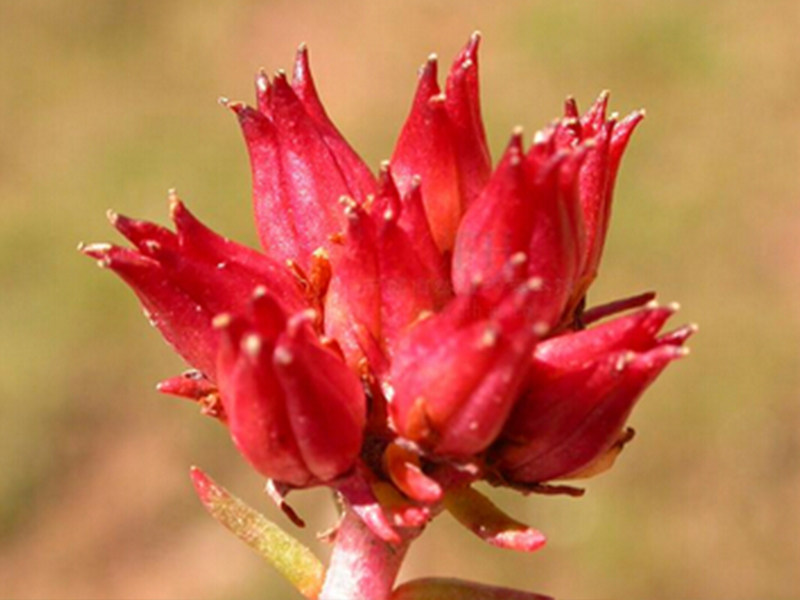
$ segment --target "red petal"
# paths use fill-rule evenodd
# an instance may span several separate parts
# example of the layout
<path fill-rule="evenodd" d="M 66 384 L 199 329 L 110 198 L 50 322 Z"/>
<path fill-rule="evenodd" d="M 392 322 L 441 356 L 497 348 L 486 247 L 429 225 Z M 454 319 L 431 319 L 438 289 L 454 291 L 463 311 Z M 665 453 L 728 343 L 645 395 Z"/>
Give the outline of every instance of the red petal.
<path fill-rule="evenodd" d="M 538 369 L 557 369 L 562 370 L 579 368 L 612 352 L 631 350 L 640 352 L 648 350 L 656 345 L 656 337 L 666 321 L 678 308 L 674 305 L 663 307 L 653 305 L 631 314 L 622 316 L 592 328 L 548 339 L 537 345 L 534 354 L 534 363 Z"/>
<path fill-rule="evenodd" d="M 268 255 L 280 262 L 295 259 L 305 270 L 309 264 L 311 254 L 320 246 L 328 247 L 328 237 L 342 229 L 343 219 L 338 203 L 339 197 L 351 193 L 331 151 L 311 118 L 283 75 L 279 74 L 272 83 L 268 100 L 269 118 L 260 112 L 239 104 L 229 105 L 237 113 L 248 147 L 252 167 L 256 219 L 262 244 Z"/>
<path fill-rule="evenodd" d="M 352 202 L 346 208 L 348 223 L 344 247 L 333 249 L 333 274 L 328 290 L 325 307 L 325 334 L 338 340 L 349 364 L 354 368 L 364 355 L 364 347 L 369 345 L 368 339 L 380 340 L 380 295 L 377 245 L 373 223 L 362 207 Z"/>
<path fill-rule="evenodd" d="M 465 294 L 478 282 L 490 288 L 498 282 L 502 268 L 513 254 L 527 251 L 536 211 L 531 210 L 532 199 L 525 181 L 522 162 L 521 132 L 515 132 L 500 163 L 483 191 L 464 216 L 458 230 L 453 257 L 453 283 L 456 293 Z"/>
<path fill-rule="evenodd" d="M 459 180 L 458 166 L 454 149 L 454 139 L 444 100 L 437 82 L 437 60 L 432 56 L 423 68 L 412 107 L 398 139 L 392 158 L 393 173 L 399 189 L 404 196 L 409 192 L 416 176 L 421 178 L 422 196 L 429 222 L 438 247 L 443 251 L 452 248 L 455 234 L 463 209 Z"/>
<path fill-rule="evenodd" d="M 452 125 L 462 196 L 462 205 L 466 209 L 479 195 L 489 178 L 491 170 L 491 160 L 484 130 L 480 107 L 478 68 L 478 48 L 480 41 L 480 33 L 474 32 L 467 44 L 453 62 L 445 87 L 446 95 L 445 106 Z"/>
<path fill-rule="evenodd" d="M 375 179 L 367 166 L 340 133 L 328 116 L 319 98 L 312 76 L 309 63 L 308 51 L 305 45 L 301 45 L 297 52 L 293 74 L 292 87 L 309 115 L 317 127 L 325 143 L 330 150 L 342 174 L 346 181 L 351 195 L 355 198 L 362 201 L 375 192 Z"/>
<path fill-rule="evenodd" d="M 421 186 L 417 182 L 412 184 L 409 190 L 402 198 L 402 209 L 400 213 L 399 225 L 405 231 L 413 245 L 416 255 L 426 268 L 432 281 L 436 281 L 439 291 L 436 302 L 443 303 L 452 296 L 452 292 L 448 270 L 449 266 L 445 261 L 435 242 L 425 211 L 421 193 Z M 388 178 L 392 176 L 387 173 Z"/>
<path fill-rule="evenodd" d="M 334 354 L 312 343 L 304 327 L 294 331 L 290 323 L 289 330 L 278 338 L 272 362 L 283 392 L 291 428 L 306 467 L 319 481 L 328 481 L 340 475 L 351 468 L 361 448 L 366 409 L 363 390 L 360 382 L 350 369 Z"/>
<path fill-rule="evenodd" d="M 99 266 L 111 269 L 131 287 L 140 300 L 150 323 L 157 327 L 167 342 L 191 365 L 201 371 L 213 380 L 215 376 L 216 337 L 211 327 L 211 313 L 176 284 L 158 262 L 133 250 L 105 244 L 93 244 L 80 248 L 83 253 L 98 260 Z"/>
<path fill-rule="evenodd" d="M 389 405 L 396 428 L 403 436 L 418 442 L 440 454 L 462 456 L 480 452 L 492 442 L 502 427 L 511 408 L 525 372 L 529 353 L 535 339 L 534 329 L 523 308 L 530 303 L 532 290 L 525 288 L 505 301 L 489 319 L 476 319 L 473 306 L 469 299 L 457 299 L 441 313 L 417 325 L 399 345 L 391 370 L 390 382 L 395 394 Z"/>
<path fill-rule="evenodd" d="M 186 207 L 181 201 L 174 196 L 171 200 L 170 213 L 175 226 L 182 251 L 195 258 L 200 259 L 222 272 L 225 278 L 240 280 L 240 287 L 246 288 L 247 297 L 256 286 L 264 286 L 275 297 L 279 300 L 285 311 L 292 312 L 303 310 L 306 305 L 296 281 L 287 268 L 259 252 L 220 236 L 200 222 Z"/>
<path fill-rule="evenodd" d="M 222 329 L 218 368 L 220 374 L 219 384 L 232 438 L 238 449 L 258 471 L 267 477 L 298 487 L 303 487 L 313 481 L 313 475 L 308 471 L 293 433 L 286 403 L 286 398 L 280 382 L 272 367 L 272 347 L 270 340 L 251 330 L 247 331 L 240 322 L 233 321 Z"/>
<path fill-rule="evenodd" d="M 512 481 L 541 482 L 565 477 L 586 467 L 603 454 L 616 442 L 632 408 L 645 389 L 671 361 L 685 354 L 683 349 L 672 346 L 660 346 L 644 353 L 624 352 L 614 353 L 581 369 L 567 372 L 553 379 L 549 376 L 531 383 L 531 391 L 519 400 L 503 434 L 508 443 L 498 449 L 499 469 Z"/>
<path fill-rule="evenodd" d="M 151 256 L 151 250 L 154 244 L 158 247 L 178 248 L 178 239 L 176 234 L 163 227 L 148 221 L 134 219 L 121 215 L 109 210 L 107 216 L 112 225 L 123 235 L 136 246 L 139 251 L 146 256 Z"/>

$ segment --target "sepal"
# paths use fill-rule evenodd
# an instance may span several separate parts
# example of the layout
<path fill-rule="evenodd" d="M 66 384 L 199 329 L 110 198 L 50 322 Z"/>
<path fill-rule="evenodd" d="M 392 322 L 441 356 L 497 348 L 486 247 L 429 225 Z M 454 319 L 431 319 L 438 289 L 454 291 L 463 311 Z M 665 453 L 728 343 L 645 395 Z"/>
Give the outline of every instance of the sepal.
<path fill-rule="evenodd" d="M 517 521 L 507 515 L 492 503 L 490 499 L 471 487 L 459 487 L 448 490 L 444 497 L 444 507 L 453 517 L 474 534 L 493 546 L 524 552 L 533 552 L 543 547 L 546 542 L 545 536 L 539 531 Z"/>

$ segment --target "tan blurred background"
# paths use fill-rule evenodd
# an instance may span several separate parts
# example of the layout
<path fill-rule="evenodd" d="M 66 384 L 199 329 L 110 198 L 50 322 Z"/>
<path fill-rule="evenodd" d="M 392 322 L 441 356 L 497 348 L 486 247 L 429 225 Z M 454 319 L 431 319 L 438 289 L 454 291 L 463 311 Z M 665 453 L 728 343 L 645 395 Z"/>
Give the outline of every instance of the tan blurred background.
<path fill-rule="evenodd" d="M 735 599 L 800 597 L 800 301 L 800 35 L 800 5 L 795 1 L 515 1 L 175 1 L 5 0 L 0 3 L 0 307 L 0 598 L 140 599 L 291 598 L 292 591 L 247 549 L 209 518 L 195 499 L 187 476 L 189 464 L 200 464 L 221 482 L 290 528 L 260 494 L 261 480 L 243 466 L 222 429 L 182 401 L 156 395 L 153 383 L 184 368 L 147 324 L 129 290 L 74 251 L 77 241 L 117 240 L 104 218 L 106 208 L 165 222 L 167 188 L 175 186 L 193 209 L 214 228 L 253 245 L 247 158 L 234 117 L 216 105 L 217 95 L 250 100 L 255 69 L 289 67 L 298 42 L 309 42 L 316 76 L 330 113 L 372 167 L 387 156 L 409 105 L 418 65 L 435 50 L 447 65 L 473 29 L 484 31 L 482 63 L 484 112 L 495 157 L 513 126 L 522 123 L 529 135 L 559 113 L 564 95 L 572 92 L 585 107 L 604 88 L 612 89 L 612 109 L 626 112 L 644 105 L 649 113 L 622 166 L 613 227 L 594 301 L 654 288 L 664 301 L 681 300 L 683 309 L 676 322 L 697 321 L 702 325 L 690 358 L 671 368 L 646 397 L 632 420 L 639 435 L 613 472 L 589 483 L 589 494 L 580 500 L 495 493 L 502 506 L 549 533 L 550 545 L 536 555 L 515 555 L 483 545 L 443 515 L 414 548 L 402 576 L 453 575 L 532 589 L 563 598 Z M 324 554 L 313 533 L 333 523 L 331 504 L 325 492 L 311 491 L 295 498 L 312 525 L 299 536 Z"/>

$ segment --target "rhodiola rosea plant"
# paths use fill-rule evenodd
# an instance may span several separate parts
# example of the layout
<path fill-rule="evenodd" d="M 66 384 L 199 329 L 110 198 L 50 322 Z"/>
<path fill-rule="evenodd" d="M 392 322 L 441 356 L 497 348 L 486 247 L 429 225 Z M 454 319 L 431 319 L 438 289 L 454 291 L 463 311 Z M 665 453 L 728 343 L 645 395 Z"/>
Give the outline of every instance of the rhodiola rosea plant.
<path fill-rule="evenodd" d="M 457 580 L 428 578 L 395 585 L 396 576 L 409 546 L 439 512 L 448 511 L 471 532 L 497 547 L 529 552 L 544 545 L 544 535 L 504 514 L 473 486 L 480 481 L 529 493 L 581 495 L 584 491 L 566 482 L 606 471 L 634 433 L 625 424 L 638 398 L 669 363 L 685 354 L 684 343 L 696 328 L 688 326 L 661 333 L 677 306 L 658 304 L 650 292 L 587 308 L 587 291 L 597 274 L 610 217 L 613 188 L 623 153 L 644 112 L 608 117 L 606 92 L 583 115 L 570 97 L 562 115 L 525 143 L 517 129 L 493 168 L 479 108 L 477 33 L 457 56 L 440 88 L 435 55 L 422 66 L 411 109 L 390 159 L 375 174 L 344 139 L 326 113 L 313 82 L 305 46 L 299 48 L 291 79 L 283 73 L 256 76 L 256 106 L 222 101 L 237 115 L 251 159 L 256 225 L 263 249 L 255 250 L 221 236 L 202 224 L 172 191 L 169 200 L 174 230 L 109 212 L 111 223 L 133 246 L 83 245 L 82 251 L 121 277 L 136 293 L 149 320 L 193 369 L 159 383 L 159 391 L 192 399 L 227 428 L 238 450 L 267 481 L 266 492 L 293 523 L 304 524 L 285 499 L 289 491 L 327 485 L 337 497 L 341 517 L 329 536 L 333 551 L 327 566 L 282 529 L 234 497 L 195 467 L 191 472 L 197 493 L 209 512 L 278 568 L 306 597 L 324 599 L 537 598 L 541 596 Z"/>

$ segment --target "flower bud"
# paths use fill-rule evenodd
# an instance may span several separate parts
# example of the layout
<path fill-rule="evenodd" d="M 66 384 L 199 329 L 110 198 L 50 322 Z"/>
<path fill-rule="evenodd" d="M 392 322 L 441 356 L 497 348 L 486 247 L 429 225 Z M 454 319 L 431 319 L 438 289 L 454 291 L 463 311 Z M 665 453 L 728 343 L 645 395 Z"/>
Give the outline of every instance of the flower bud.
<path fill-rule="evenodd" d="M 524 394 L 518 401 L 497 443 L 491 452 L 491 460 L 501 477 L 511 482 L 536 483 L 576 476 L 614 449 L 623 436 L 625 423 L 638 398 L 671 361 L 687 354 L 682 345 L 689 335 L 669 335 L 658 337 L 658 331 L 674 309 L 651 306 L 636 313 L 618 318 L 596 328 L 550 339 L 537 346 Z"/>
<path fill-rule="evenodd" d="M 480 452 L 492 443 L 505 423 L 527 371 L 530 352 L 541 330 L 530 317 L 528 308 L 535 304 L 530 298 L 536 294 L 535 286 L 522 285 L 485 317 L 477 297 L 465 296 L 455 298 L 444 311 L 416 325 L 400 343 L 392 364 L 389 380 L 392 391 L 390 410 L 396 430 L 403 436 L 440 455 L 467 456 Z"/>
<path fill-rule="evenodd" d="M 433 54 L 422 68 L 412 107 L 398 139 L 392 158 L 395 179 L 402 193 L 408 193 L 416 176 L 421 178 L 423 200 L 437 246 L 443 251 L 451 250 L 461 215 L 478 195 L 488 179 L 491 169 L 491 161 L 480 114 L 477 53 L 480 37 L 476 32 L 453 63 L 443 93 L 437 81 L 437 59 Z"/>
<path fill-rule="evenodd" d="M 383 357 L 390 358 L 398 339 L 423 315 L 439 310 L 450 295 L 444 263 L 423 220 L 419 220 L 418 194 L 412 193 L 401 200 L 387 165 L 381 171 L 378 194 L 366 208 L 349 199 L 343 199 L 348 223 L 342 246 L 335 249 L 333 255 L 333 276 L 328 292 L 325 309 L 325 329 L 328 336 L 338 338 L 349 363 L 353 365 L 373 347 L 379 350 Z M 372 359 L 373 368 L 378 369 L 377 361 Z"/>
<path fill-rule="evenodd" d="M 285 310 L 296 311 L 306 307 L 299 288 L 288 270 L 263 254 L 219 236 L 198 221 L 172 192 L 170 198 L 171 216 L 176 228 L 174 232 L 149 222 L 136 220 L 109 212 L 109 220 L 136 248 L 130 249 L 104 244 L 94 244 L 82 247 L 83 253 L 97 259 L 100 266 L 111 269 L 125 281 L 137 294 L 150 321 L 185 360 L 214 381 L 218 338 L 210 326 L 213 315 L 222 312 L 243 310 L 253 289 L 260 284 L 271 291 Z"/>
<path fill-rule="evenodd" d="M 238 449 L 258 471 L 267 477 L 292 486 L 301 487 L 329 481 L 347 472 L 353 465 L 361 447 L 365 417 L 365 400 L 360 381 L 338 356 L 321 346 L 316 339 L 309 323 L 313 316 L 302 312 L 287 320 L 280 306 L 260 289 L 253 299 L 249 314 L 244 317 L 219 316 L 215 321 L 222 334 L 217 367 L 220 393 L 231 435 Z"/>
<path fill-rule="evenodd" d="M 278 72 L 271 81 L 262 71 L 256 81 L 258 108 L 251 108 L 239 103 L 228 103 L 229 107 L 237 114 L 250 156 L 255 212 L 258 231 L 265 252 L 280 262 L 295 261 L 304 269 L 308 268 L 312 253 L 321 246 L 329 249 L 329 237 L 343 230 L 346 223 L 337 202 L 342 195 L 364 200 L 374 189 L 374 179 L 368 168 L 342 137 L 325 113 L 312 80 L 305 48 L 298 50 L 293 81 L 290 85 L 284 73 Z"/>

